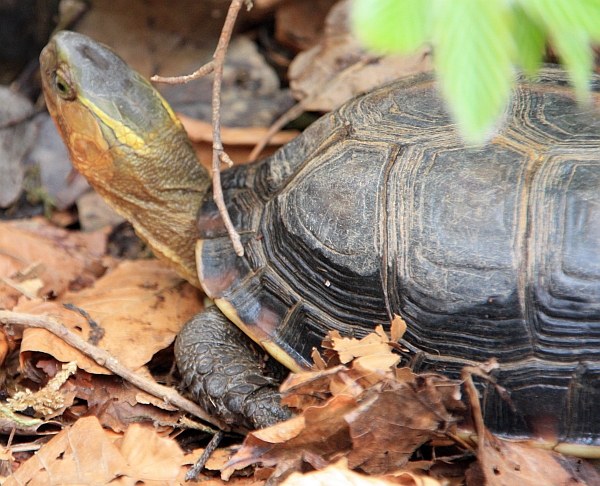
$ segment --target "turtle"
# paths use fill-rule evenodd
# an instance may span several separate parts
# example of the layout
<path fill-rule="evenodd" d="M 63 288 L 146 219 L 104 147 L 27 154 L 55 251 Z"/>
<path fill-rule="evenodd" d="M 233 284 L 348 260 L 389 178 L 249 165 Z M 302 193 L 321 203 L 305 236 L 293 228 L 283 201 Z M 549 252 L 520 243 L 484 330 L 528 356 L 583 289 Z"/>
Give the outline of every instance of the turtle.
<path fill-rule="evenodd" d="M 483 415 L 489 429 L 505 437 L 541 438 L 577 446 L 600 446 L 600 113 L 600 79 L 592 77 L 589 105 L 579 104 L 562 69 L 544 66 L 535 79 L 520 77 L 500 125 L 485 144 L 466 144 L 438 92 L 435 76 L 428 74 L 405 78 L 353 99 L 309 126 L 302 134 L 267 158 L 222 171 L 222 185 L 227 208 L 245 249 L 242 258 L 235 253 L 212 196 L 209 174 L 199 163 L 177 117 L 151 85 L 108 48 L 78 33 L 59 32 L 41 54 L 42 80 L 47 103 L 76 167 L 108 202 L 128 220 L 159 257 L 169 261 L 180 275 L 204 291 L 216 303 L 187 323 L 177 339 L 176 357 L 184 379 L 207 404 L 233 421 L 256 414 L 258 425 L 286 418 L 271 378 L 249 370 L 251 365 L 236 361 L 238 351 L 221 355 L 222 344 L 248 337 L 291 371 L 309 368 L 311 354 L 329 330 L 360 338 L 399 315 L 408 323 L 401 350 L 403 363 L 418 371 L 433 371 L 456 377 L 462 368 L 495 358 L 500 363 L 493 377 L 510 392 L 512 406 L 491 386 L 481 385 Z"/>

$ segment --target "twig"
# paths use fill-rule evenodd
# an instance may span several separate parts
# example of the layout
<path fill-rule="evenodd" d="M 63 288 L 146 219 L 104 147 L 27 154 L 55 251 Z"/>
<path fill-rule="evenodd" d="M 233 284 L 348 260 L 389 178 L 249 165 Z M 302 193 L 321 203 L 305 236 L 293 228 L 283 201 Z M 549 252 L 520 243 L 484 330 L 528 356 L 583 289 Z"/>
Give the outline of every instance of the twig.
<path fill-rule="evenodd" d="M 187 472 L 185 477 L 185 481 L 197 481 L 198 477 L 202 470 L 205 466 L 210 456 L 218 446 L 222 439 L 224 435 L 223 431 L 219 431 L 215 434 L 214 434 L 211 440 L 199 458 L 196 462 Z"/>
<path fill-rule="evenodd" d="M 226 207 L 223 196 L 220 173 L 221 163 L 231 164 L 231 160 L 226 154 L 223 147 L 220 130 L 221 90 L 225 57 L 226 52 L 237 16 L 245 0 L 232 0 L 224 24 L 214 55 L 214 75 L 212 97 L 213 150 L 212 168 L 213 172 L 213 198 L 218 208 L 233 245 L 234 250 L 238 256 L 243 256 L 244 252 L 239 235 L 233 226 Z"/>
<path fill-rule="evenodd" d="M 73 347 L 96 361 L 97 363 L 141 389 L 201 419 L 214 425 L 220 429 L 227 431 L 232 430 L 229 426 L 206 412 L 196 404 L 178 394 L 176 390 L 159 384 L 144 377 L 134 372 L 122 364 L 107 351 L 90 344 L 80 337 L 68 330 L 64 325 L 47 315 L 35 315 L 6 311 L 0 311 L 0 323 L 25 326 L 44 329 L 54 334 Z"/>
<path fill-rule="evenodd" d="M 313 96 L 298 102 L 282 115 L 270 126 L 268 131 L 259 143 L 256 144 L 249 156 L 249 161 L 251 162 L 255 161 L 274 135 L 280 131 L 286 124 L 299 117 L 304 112 L 304 108 L 307 104 L 308 101 L 312 101 Z"/>
<path fill-rule="evenodd" d="M 377 56 L 369 55 L 363 59 L 358 61 L 347 68 L 337 73 L 330 79 L 323 83 L 321 90 L 317 91 L 298 102 L 282 115 L 270 126 L 269 130 L 265 136 L 253 149 L 249 156 L 249 161 L 252 162 L 256 160 L 271 138 L 287 124 L 301 115 L 305 110 L 318 96 L 323 91 L 329 88 L 335 80 L 339 80 L 340 76 L 345 75 L 350 72 L 358 71 L 380 58 Z"/>
<path fill-rule="evenodd" d="M 213 72 L 214 70 L 214 61 L 210 61 L 202 66 L 196 71 L 192 74 L 188 75 L 169 77 L 164 77 L 155 75 L 151 77 L 151 81 L 164 83 L 169 84 L 185 84 L 193 80 L 198 79 Z"/>
<path fill-rule="evenodd" d="M 192 80 L 214 72 L 212 98 L 213 158 L 212 162 L 213 180 L 213 198 L 218 208 L 233 245 L 234 250 L 238 256 L 243 256 L 244 252 L 239 235 L 235 229 L 228 213 L 223 196 L 220 173 L 222 162 L 230 167 L 234 164 L 224 150 L 221 138 L 220 129 L 221 90 L 225 57 L 236 19 L 241 8 L 244 3 L 251 9 L 252 2 L 248 0 L 232 0 L 221 33 L 217 46 L 213 55 L 213 60 L 206 64 L 190 75 L 175 77 L 167 77 L 153 76 L 151 80 L 173 84 L 187 83 Z"/>
<path fill-rule="evenodd" d="M 476 433 L 478 437 L 477 446 L 477 450 L 481 451 L 485 441 L 493 443 L 496 439 L 485 426 L 478 392 L 475 386 L 473 379 L 473 375 L 483 378 L 493 385 L 502 398 L 509 403 L 514 412 L 515 407 L 506 390 L 495 381 L 489 374 L 494 369 L 499 368 L 496 359 L 492 359 L 477 366 L 464 366 L 461 372 L 461 378 L 470 409 Z"/>
<path fill-rule="evenodd" d="M 485 426 L 480 402 L 477 390 L 472 379 L 472 372 L 476 367 L 464 367 L 461 373 L 464 388 L 471 411 L 472 418 L 474 423 L 476 433 L 478 437 L 478 451 L 483 446 L 483 442 L 491 437 L 491 435 Z"/>
<path fill-rule="evenodd" d="M 457 435 L 451 432 L 447 431 L 445 435 L 452 440 L 468 451 L 475 452 L 475 448 L 464 440 L 464 439 Z"/>

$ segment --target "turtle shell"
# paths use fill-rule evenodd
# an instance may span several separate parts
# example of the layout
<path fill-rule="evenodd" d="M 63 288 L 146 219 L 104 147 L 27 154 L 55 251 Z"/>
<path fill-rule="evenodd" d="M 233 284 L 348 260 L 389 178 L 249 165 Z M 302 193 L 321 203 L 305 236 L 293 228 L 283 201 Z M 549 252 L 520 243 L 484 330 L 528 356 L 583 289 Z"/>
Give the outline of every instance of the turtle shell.
<path fill-rule="evenodd" d="M 330 329 L 359 338 L 381 324 L 388 327 L 395 313 L 404 317 L 408 327 L 403 344 L 409 350 L 404 359 L 417 370 L 436 370 L 457 374 L 463 366 L 496 358 L 501 364 L 495 378 L 510 391 L 516 411 L 491 386 L 482 390 L 485 421 L 493 431 L 513 436 L 538 436 L 561 441 L 600 445 L 600 113 L 600 82 L 594 79 L 591 106 L 578 105 L 562 71 L 545 68 L 537 81 L 520 81 L 499 132 L 488 144 L 468 147 L 461 141 L 429 75 L 403 80 L 353 100 L 312 125 L 305 133 L 267 159 L 222 173 L 223 188 L 230 215 L 244 242 L 245 257 L 236 257 L 210 193 L 199 211 L 197 259 L 201 284 L 225 314 L 279 360 L 293 369 L 307 366 L 312 351 Z"/>

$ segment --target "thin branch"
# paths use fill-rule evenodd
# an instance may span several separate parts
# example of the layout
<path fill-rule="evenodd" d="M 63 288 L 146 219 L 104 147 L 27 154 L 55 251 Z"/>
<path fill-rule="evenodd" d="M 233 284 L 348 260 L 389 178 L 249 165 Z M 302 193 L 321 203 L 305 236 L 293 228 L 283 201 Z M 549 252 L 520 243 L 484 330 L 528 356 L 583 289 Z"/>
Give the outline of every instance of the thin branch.
<path fill-rule="evenodd" d="M 220 172 L 222 162 L 230 167 L 234 164 L 225 152 L 222 144 L 220 130 L 221 90 L 225 57 L 236 19 L 244 2 L 249 10 L 252 6 L 252 0 L 232 0 L 221 33 L 218 43 L 213 56 L 213 60 L 199 68 L 196 72 L 189 75 L 174 77 L 167 77 L 153 76 L 150 80 L 172 84 L 182 84 L 214 72 L 212 99 L 213 156 L 212 164 L 213 174 L 213 198 L 218 208 L 233 245 L 234 250 L 238 256 L 243 256 L 244 252 L 239 235 L 234 227 L 225 204 L 222 190 Z"/>
<path fill-rule="evenodd" d="M 214 71 L 214 61 L 210 61 L 202 66 L 196 71 L 189 75 L 178 76 L 170 77 L 166 77 L 155 75 L 151 77 L 151 81 L 164 83 L 169 84 L 185 84 L 193 80 L 198 79 L 211 73 Z"/>
<path fill-rule="evenodd" d="M 341 76 L 353 72 L 359 71 L 380 58 L 377 56 L 368 55 L 368 56 L 345 69 L 337 73 L 330 79 L 323 83 L 320 90 L 314 92 L 303 99 L 293 106 L 276 120 L 269 128 L 269 130 L 265 136 L 253 149 L 249 156 L 249 162 L 255 161 L 273 136 L 278 132 L 288 123 L 299 117 L 312 102 L 324 91 L 330 88 L 334 81 L 339 80 Z"/>
<path fill-rule="evenodd" d="M 198 481 L 199 475 L 204 468 L 207 462 L 211 455 L 218 446 L 223 438 L 225 434 L 221 431 L 219 431 L 215 434 L 214 434 L 211 440 L 199 458 L 196 462 L 187 472 L 185 477 L 185 481 Z"/>
<path fill-rule="evenodd" d="M 239 235 L 233 225 L 230 218 L 224 201 L 221 183 L 220 171 L 222 162 L 229 164 L 230 159 L 225 153 L 221 139 L 220 126 L 221 94 L 221 89 L 226 51 L 229 43 L 237 16 L 245 0 L 232 0 L 225 21 L 217 47 L 214 54 L 214 75 L 212 97 L 213 150 L 213 158 L 212 162 L 213 176 L 213 197 L 226 227 L 233 245 L 235 251 L 238 256 L 243 256 L 244 252 Z"/>
<path fill-rule="evenodd" d="M 452 440 L 468 451 L 475 452 L 475 448 L 461 437 L 458 435 L 448 431 L 444 433 L 446 434 L 445 435 Z"/>
<path fill-rule="evenodd" d="M 0 323 L 7 325 L 22 325 L 29 327 L 45 329 L 58 337 L 74 348 L 91 358 L 97 363 L 141 389 L 201 419 L 214 425 L 222 430 L 228 431 L 232 428 L 210 415 L 195 403 L 181 396 L 175 389 L 163 386 L 136 373 L 122 364 L 107 351 L 90 344 L 80 337 L 70 331 L 62 324 L 52 317 L 45 315 L 35 315 L 6 311 L 0 311 Z"/>
<path fill-rule="evenodd" d="M 268 131 L 259 143 L 256 144 L 249 156 L 249 161 L 251 162 L 255 161 L 275 134 L 279 132 L 285 125 L 297 118 L 304 112 L 304 108 L 307 104 L 307 102 L 312 101 L 313 97 L 309 97 L 297 103 L 288 110 L 282 115 L 270 126 Z"/>

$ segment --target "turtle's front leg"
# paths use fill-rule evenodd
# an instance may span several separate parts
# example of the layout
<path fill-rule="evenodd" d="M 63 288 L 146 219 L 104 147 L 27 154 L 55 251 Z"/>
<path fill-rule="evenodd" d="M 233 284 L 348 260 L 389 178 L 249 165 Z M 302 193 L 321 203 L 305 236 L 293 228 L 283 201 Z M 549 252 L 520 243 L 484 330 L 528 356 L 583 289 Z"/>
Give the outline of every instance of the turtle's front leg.
<path fill-rule="evenodd" d="M 251 345 L 249 338 L 224 316 L 216 306 L 212 306 L 198 314 L 186 323 L 175 342 L 175 355 L 178 367 L 184 382 L 197 402 L 208 412 L 220 418 L 227 423 L 252 428 L 263 428 L 291 417 L 290 410 L 280 404 L 279 383 L 274 379 L 264 375 Z"/>

